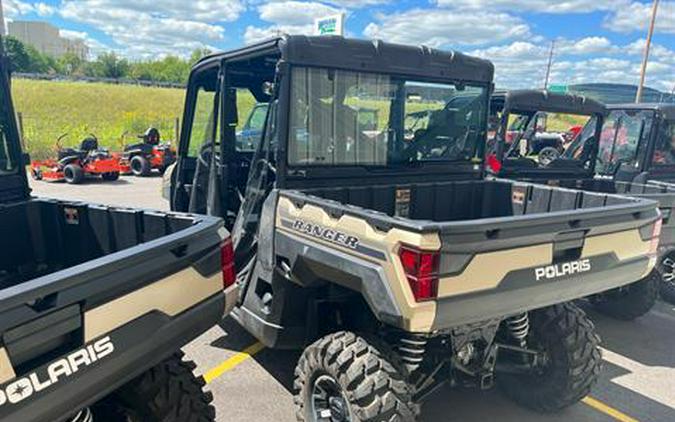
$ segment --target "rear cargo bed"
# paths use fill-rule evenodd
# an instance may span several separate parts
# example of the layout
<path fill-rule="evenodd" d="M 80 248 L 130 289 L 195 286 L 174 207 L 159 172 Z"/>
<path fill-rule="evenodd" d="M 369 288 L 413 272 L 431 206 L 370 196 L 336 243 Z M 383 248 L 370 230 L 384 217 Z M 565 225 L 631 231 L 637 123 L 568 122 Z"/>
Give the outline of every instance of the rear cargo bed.
<path fill-rule="evenodd" d="M 50 311 L 73 305 L 83 312 L 195 264 L 206 255 L 218 250 L 224 234 L 219 232 L 223 222 L 216 218 L 183 214 L 110 207 L 45 199 L 34 199 L 28 201 L 0 206 L 0 309 L 0 333 Z"/>
<path fill-rule="evenodd" d="M 434 304 L 409 302 L 410 309 L 426 307 L 426 312 L 436 316 L 423 322 L 409 321 L 407 329 L 422 331 L 444 329 L 539 308 L 621 287 L 641 279 L 655 266 L 655 256 L 652 252 L 656 223 L 661 218 L 656 201 L 604 193 L 589 192 L 504 180 L 488 180 L 338 188 L 280 192 L 280 211 L 276 222 L 284 233 L 312 238 L 325 237 L 342 251 L 368 261 L 377 260 L 379 265 L 397 267 L 396 261 L 386 258 L 398 254 L 400 244 L 410 242 L 417 247 L 439 252 L 438 285 L 437 299 Z M 338 260 L 339 255 L 317 257 L 316 263 Z M 371 303 L 383 300 L 374 288 Z M 364 280 L 360 290 L 369 291 L 368 283 L 383 284 Z M 340 244 L 340 239 L 354 239 L 346 248 Z M 383 313 L 398 314 L 391 305 Z M 420 312 L 402 310 L 403 315 L 416 315 Z M 292 244 L 279 243 L 280 247 L 291 250 Z M 277 242 L 294 240 L 280 236 Z M 347 260 L 342 267 L 351 266 Z"/>

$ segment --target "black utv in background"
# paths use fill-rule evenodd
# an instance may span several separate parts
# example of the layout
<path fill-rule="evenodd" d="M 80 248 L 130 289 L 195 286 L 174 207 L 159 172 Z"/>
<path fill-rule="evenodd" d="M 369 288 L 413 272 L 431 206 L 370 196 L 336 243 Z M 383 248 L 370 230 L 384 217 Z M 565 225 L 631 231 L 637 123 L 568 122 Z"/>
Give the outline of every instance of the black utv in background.
<path fill-rule="evenodd" d="M 223 217 L 233 233 L 240 296 L 232 316 L 268 347 L 304 349 L 295 371 L 294 390 L 298 421 L 349 421 L 416 420 L 420 402 L 444 383 L 488 389 L 496 383 L 516 402 L 543 412 L 557 411 L 586 397 L 597 378 L 602 362 L 593 323 L 570 301 L 626 285 L 652 272 L 660 218 L 655 201 L 500 180 L 484 180 L 483 157 L 493 73 L 492 63 L 455 52 L 338 37 L 287 36 L 204 58 L 191 72 L 176 169 L 171 176 L 171 206 L 173 210 L 203 212 Z M 242 147 L 236 136 L 252 97 L 269 106 L 255 152 Z"/>
<path fill-rule="evenodd" d="M 633 319 L 646 313 L 654 304 L 660 289 L 666 299 L 672 299 L 675 264 L 675 222 L 670 217 L 675 207 L 675 185 L 647 183 L 650 176 L 647 172 L 641 172 L 649 162 L 661 171 L 666 167 L 666 153 L 658 153 L 666 145 L 670 147 L 659 131 L 671 132 L 667 120 L 657 121 L 655 116 L 666 117 L 667 113 L 656 111 L 664 107 L 644 105 L 633 105 L 630 110 L 623 106 L 606 106 L 583 96 L 558 94 L 536 90 L 509 91 L 501 104 L 494 104 L 491 113 L 500 115 L 500 126 L 496 133 L 493 155 L 487 154 L 491 172 L 500 177 L 597 192 L 620 194 L 657 200 L 664 218 L 659 247 L 659 265 L 647 278 L 624 288 L 591 297 L 590 301 L 607 314 L 623 319 Z M 544 162 L 536 157 L 523 155 L 517 139 L 512 143 L 507 140 L 508 122 L 524 118 L 524 137 L 536 130 L 536 121 L 544 115 L 552 116 L 558 113 L 568 118 L 575 116 L 588 120 L 583 128 L 560 155 Z M 653 158 L 646 158 L 649 153 Z"/>
<path fill-rule="evenodd" d="M 180 348 L 219 321 L 237 296 L 233 268 L 230 262 L 232 244 L 220 218 L 95 205 L 86 203 L 31 197 L 11 99 L 6 59 L 0 53 L 0 418 L 3 422 L 170 421 L 207 422 L 216 419 L 211 395 L 203 390 L 204 380 L 194 375 L 195 364 L 183 358 Z"/>

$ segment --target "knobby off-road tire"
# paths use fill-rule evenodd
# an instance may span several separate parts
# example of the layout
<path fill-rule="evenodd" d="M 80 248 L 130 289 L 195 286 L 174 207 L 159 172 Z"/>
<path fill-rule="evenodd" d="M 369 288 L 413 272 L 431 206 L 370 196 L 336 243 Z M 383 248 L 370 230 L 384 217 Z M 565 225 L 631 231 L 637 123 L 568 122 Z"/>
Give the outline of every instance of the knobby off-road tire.
<path fill-rule="evenodd" d="M 655 304 L 658 296 L 659 288 L 661 281 L 661 274 L 655 269 L 644 279 L 620 289 L 616 289 L 608 292 L 603 293 L 591 300 L 595 308 L 600 312 L 613 318 L 626 321 L 630 321 L 644 315 L 650 311 Z"/>
<path fill-rule="evenodd" d="M 600 373 L 602 361 L 599 346 L 600 340 L 592 323 L 581 309 L 570 303 L 565 303 L 538 310 L 530 313 L 531 329 L 527 344 L 531 348 L 540 348 L 547 353 L 547 362 L 542 371 L 529 374 L 513 374 L 509 373 L 497 374 L 497 382 L 504 394 L 522 406 L 544 413 L 555 412 L 574 404 L 589 394 Z"/>
<path fill-rule="evenodd" d="M 661 261 L 659 268 L 661 276 L 660 285 L 659 287 L 661 296 L 664 300 L 672 304 L 675 304 L 675 253 L 671 252 Z"/>
<path fill-rule="evenodd" d="M 95 422 L 210 422 L 215 420 L 215 409 L 211 404 L 213 397 L 211 393 L 203 390 L 205 383 L 202 377 L 197 377 L 192 373 L 196 366 L 192 361 L 183 361 L 183 353 L 177 353 L 125 385 L 92 407 Z"/>
<path fill-rule="evenodd" d="M 297 420 L 301 422 L 316 422 L 317 409 L 330 408 L 333 419 L 323 417 L 322 420 L 339 420 L 355 422 L 394 421 L 401 422 L 414 421 L 419 412 L 418 407 L 413 401 L 411 388 L 405 378 L 405 374 L 396 357 L 387 347 L 376 340 L 367 339 L 350 332 L 339 332 L 324 337 L 305 349 L 295 369 L 294 389 Z M 316 393 L 331 389 L 331 383 L 335 391 L 334 397 L 339 396 L 328 406 L 324 406 L 315 400 Z M 340 412 L 349 418 L 338 418 Z"/>
<path fill-rule="evenodd" d="M 135 176 L 140 177 L 145 177 L 150 175 L 151 171 L 151 165 L 147 159 L 139 155 L 132 157 L 130 163 L 131 171 Z"/>

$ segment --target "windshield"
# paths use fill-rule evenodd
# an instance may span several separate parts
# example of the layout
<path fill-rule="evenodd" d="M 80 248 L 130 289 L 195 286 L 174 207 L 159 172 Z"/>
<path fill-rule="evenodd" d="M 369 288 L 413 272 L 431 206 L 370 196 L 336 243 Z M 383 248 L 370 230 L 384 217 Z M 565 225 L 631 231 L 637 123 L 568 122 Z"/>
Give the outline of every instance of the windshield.
<path fill-rule="evenodd" d="M 312 68 L 294 68 L 292 83 L 289 141 L 289 164 L 299 166 L 352 166 L 356 165 L 381 166 L 418 162 L 471 160 L 476 156 L 478 148 L 485 136 L 487 99 L 486 88 L 417 82 L 387 75 Z"/>

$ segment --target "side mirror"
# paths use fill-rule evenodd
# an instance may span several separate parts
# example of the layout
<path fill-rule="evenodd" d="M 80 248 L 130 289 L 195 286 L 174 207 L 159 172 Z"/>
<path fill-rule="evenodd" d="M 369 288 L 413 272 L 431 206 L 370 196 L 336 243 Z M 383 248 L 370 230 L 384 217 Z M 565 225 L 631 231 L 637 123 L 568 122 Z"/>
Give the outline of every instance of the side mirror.
<path fill-rule="evenodd" d="M 31 161 L 31 158 L 29 153 L 24 153 L 26 152 L 22 153 L 22 162 L 24 166 L 26 166 L 30 165 Z"/>

